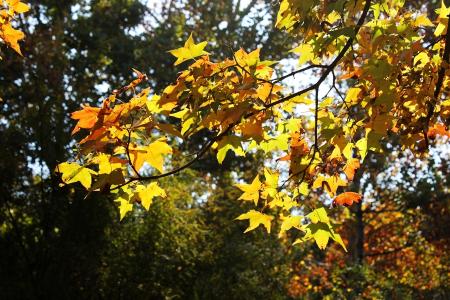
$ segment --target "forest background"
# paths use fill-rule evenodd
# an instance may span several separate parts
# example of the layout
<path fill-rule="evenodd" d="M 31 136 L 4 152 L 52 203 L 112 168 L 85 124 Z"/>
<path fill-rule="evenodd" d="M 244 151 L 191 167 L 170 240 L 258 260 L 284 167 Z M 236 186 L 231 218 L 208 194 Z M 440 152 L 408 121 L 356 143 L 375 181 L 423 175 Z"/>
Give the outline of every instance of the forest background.
<path fill-rule="evenodd" d="M 149 212 L 138 210 L 120 222 L 113 197 L 95 192 L 85 200 L 86 192 L 73 186 L 60 188 L 60 179 L 52 170 L 69 157 L 74 144 L 71 134 L 74 122 L 68 117 L 84 103 L 96 104 L 108 91 L 133 80 L 132 67 L 148 74 L 151 88 L 158 91 L 172 82 L 180 70 L 173 66 L 174 59 L 166 51 L 179 47 L 193 31 L 197 39 L 211 41 L 208 51 L 225 58 L 241 47 L 248 51 L 260 47 L 264 59 L 281 60 L 295 45 L 295 40 L 273 27 L 279 5 L 274 1 L 210 1 L 206 0 L 154 1 L 115 0 L 69 1 L 28 1 L 31 9 L 18 19 L 18 27 L 27 35 L 21 46 L 23 58 L 5 47 L 1 47 L 0 80 L 0 200 L 0 295 L 2 299 L 104 298 L 169 299 L 312 299 L 335 298 L 444 299 L 449 298 L 449 208 L 450 152 L 445 144 L 432 149 L 428 159 L 415 159 L 407 153 L 392 151 L 382 155 L 371 154 L 361 169 L 365 174 L 359 188 L 366 205 L 346 210 L 346 214 L 335 216 L 349 253 L 333 244 L 323 251 L 310 242 L 292 246 L 294 236 L 278 237 L 276 233 L 268 234 L 260 229 L 243 235 L 246 225 L 234 219 L 250 207 L 237 200 L 241 192 L 233 186 L 235 174 L 250 181 L 254 175 L 256 162 L 263 159 L 257 155 L 243 159 L 229 154 L 220 167 L 212 154 L 205 157 L 185 171 L 160 183 L 171 197 L 154 202 Z M 407 1 L 411 8 L 425 7 L 432 14 L 439 5 L 438 1 Z M 284 64 L 296 63 L 285 59 Z"/>

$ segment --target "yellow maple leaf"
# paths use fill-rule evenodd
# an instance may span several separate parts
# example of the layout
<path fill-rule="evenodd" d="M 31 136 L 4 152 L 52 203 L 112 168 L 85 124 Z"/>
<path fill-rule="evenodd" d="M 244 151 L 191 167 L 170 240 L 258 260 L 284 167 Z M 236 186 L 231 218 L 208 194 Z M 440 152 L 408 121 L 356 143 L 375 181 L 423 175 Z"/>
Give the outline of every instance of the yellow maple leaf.
<path fill-rule="evenodd" d="M 265 185 L 268 187 L 276 189 L 278 186 L 279 177 L 279 173 L 278 172 L 274 172 L 269 169 L 265 168 L 264 171 L 265 180 Z"/>
<path fill-rule="evenodd" d="M 112 158 L 110 155 L 101 153 L 91 161 L 97 164 L 99 169 L 98 174 L 109 174 L 113 172 L 113 171 L 117 169 L 121 169 L 122 165 L 122 163 L 119 159 L 115 158 Z"/>
<path fill-rule="evenodd" d="M 261 84 L 260 84 L 256 90 L 256 91 L 258 98 L 265 102 L 267 102 L 267 100 L 271 100 L 271 97 L 272 99 L 274 95 L 282 90 L 282 87 L 278 85 L 273 85 L 270 83 L 265 82 Z"/>
<path fill-rule="evenodd" d="M 444 2 L 445 1 L 441 1 L 441 7 L 438 9 L 436 9 L 436 13 L 440 16 L 438 16 L 439 23 L 436 28 L 434 33 L 436 37 L 445 34 L 447 30 L 448 24 L 448 16 L 450 13 L 450 7 L 447 8 Z"/>
<path fill-rule="evenodd" d="M 18 41 L 23 39 L 25 36 L 23 32 L 15 29 L 9 23 L 1 26 L 0 34 L 0 38 L 4 40 L 6 44 L 16 51 L 18 54 L 22 55 Z"/>
<path fill-rule="evenodd" d="M 338 160 L 338 161 L 342 160 L 342 156 L 340 148 L 336 145 L 333 150 L 329 157 L 328 156 L 328 160 L 330 160 L 330 161 L 334 159 Z"/>
<path fill-rule="evenodd" d="M 357 141 L 355 145 L 358 150 L 358 152 L 360 155 L 362 161 L 364 161 L 365 158 L 367 154 L 368 148 L 368 143 L 367 138 L 361 138 L 361 139 Z"/>
<path fill-rule="evenodd" d="M 9 8 L 15 12 L 15 13 L 19 13 L 18 14 L 27 12 L 29 10 L 29 6 L 19 0 L 8 0 L 6 1 L 8 4 Z"/>
<path fill-rule="evenodd" d="M 426 15 L 419 15 L 414 21 L 414 26 L 418 27 L 422 26 L 429 27 L 435 26 L 434 25 L 429 19 Z"/>
<path fill-rule="evenodd" d="M 239 138 L 235 136 L 225 136 L 225 137 L 220 140 L 220 141 L 213 144 L 213 148 L 217 148 L 218 149 L 217 156 L 217 160 L 221 165 L 225 158 L 228 151 L 230 150 L 234 152 L 236 156 L 245 156 L 245 153 L 242 147 L 241 142 Z"/>
<path fill-rule="evenodd" d="M 243 220 L 248 219 L 249 221 L 249 227 L 243 232 L 246 233 L 255 229 L 261 224 L 265 227 L 268 233 L 270 233 L 271 227 L 271 221 L 272 221 L 274 217 L 262 213 L 254 210 L 250 210 L 249 212 L 242 214 L 235 219 L 239 220 Z"/>
<path fill-rule="evenodd" d="M 278 192 L 278 188 L 279 174 L 278 172 L 274 172 L 266 168 L 265 167 L 264 172 L 265 180 L 263 193 L 262 198 L 267 198 L 267 196 L 275 197 L 275 196 Z"/>
<path fill-rule="evenodd" d="M 343 156 L 349 160 L 349 159 L 353 158 L 353 150 L 355 146 L 353 143 L 347 143 L 343 150 L 342 151 Z"/>
<path fill-rule="evenodd" d="M 237 51 L 236 51 L 234 55 L 237 63 L 241 66 L 244 67 L 249 67 L 256 66 L 260 60 L 259 58 L 260 52 L 260 48 L 258 48 L 249 53 L 248 53 L 244 50 L 242 48 Z"/>
<path fill-rule="evenodd" d="M 312 223 L 304 227 L 306 232 L 305 236 L 296 240 L 293 245 L 312 239 L 314 239 L 318 247 L 323 250 L 325 249 L 328 243 L 330 238 L 338 243 L 347 251 L 346 247 L 340 235 L 335 232 L 325 209 L 322 207 L 315 210 L 306 216 L 311 219 Z"/>
<path fill-rule="evenodd" d="M 316 209 L 307 215 L 307 217 L 311 219 L 311 222 L 315 224 L 319 222 L 325 223 L 328 224 L 330 223 L 330 220 L 325 209 L 326 208 L 321 207 L 321 208 Z"/>
<path fill-rule="evenodd" d="M 436 12 L 439 16 L 439 18 L 444 19 L 448 19 L 448 15 L 450 14 L 450 7 L 447 8 L 444 1 L 441 1 L 441 7 L 437 9 L 436 8 Z"/>
<path fill-rule="evenodd" d="M 335 175 L 328 177 L 322 176 L 324 175 L 319 175 L 316 179 L 313 184 L 313 189 L 323 187 L 326 192 L 331 196 L 329 197 L 334 197 L 339 186 L 346 186 L 347 182 L 342 179 L 337 175 Z"/>
<path fill-rule="evenodd" d="M 184 47 L 181 47 L 177 49 L 171 50 L 168 52 L 170 53 L 177 58 L 176 63 L 175 61 L 174 65 L 178 65 L 186 61 L 202 55 L 209 54 L 203 49 L 207 46 L 207 41 L 204 41 L 197 44 L 194 43 L 193 37 L 192 33 L 191 33 L 187 41 L 185 42 Z"/>
<path fill-rule="evenodd" d="M 305 236 L 296 240 L 293 245 L 310 240 L 310 239 L 314 239 L 319 249 L 324 250 L 328 243 L 330 238 L 331 238 L 342 246 L 347 253 L 347 249 L 340 235 L 334 232 L 331 225 L 323 223 L 312 224 L 309 224 L 306 228 L 306 232 Z"/>
<path fill-rule="evenodd" d="M 329 14 L 327 15 L 326 20 L 328 22 L 331 24 L 335 23 L 336 22 L 341 19 L 341 17 L 339 13 L 334 10 Z"/>
<path fill-rule="evenodd" d="M 302 217 L 303 216 L 295 216 L 289 215 L 291 216 L 284 217 L 280 230 L 279 235 L 280 236 L 285 232 L 291 229 L 291 228 L 295 228 L 303 231 L 301 223 Z"/>
<path fill-rule="evenodd" d="M 253 201 L 256 205 L 258 204 L 259 196 L 259 192 L 262 186 L 262 184 L 259 179 L 259 178 L 258 174 L 254 179 L 251 184 L 236 184 L 235 186 L 237 187 L 244 192 L 240 197 L 238 200 L 251 201 Z"/>
<path fill-rule="evenodd" d="M 349 88 L 348 90 L 345 98 L 345 102 L 349 104 L 354 104 L 358 103 L 358 97 L 361 91 L 361 89 L 359 88 Z"/>
<path fill-rule="evenodd" d="M 65 162 L 60 164 L 56 167 L 55 171 L 62 174 L 62 181 L 66 184 L 74 183 L 79 181 L 86 189 L 90 189 L 92 181 L 91 174 L 96 174 L 96 172 L 90 169 L 83 167 L 76 163 Z"/>
<path fill-rule="evenodd" d="M 154 196 L 155 197 L 161 197 L 165 198 L 167 196 L 165 190 L 160 187 L 159 186 L 157 182 L 151 182 L 150 184 L 146 186 L 140 185 L 136 188 L 137 192 L 137 194 L 140 200 L 143 207 L 148 211 L 151 204 L 152 204 Z"/>
<path fill-rule="evenodd" d="M 299 65 L 302 65 L 308 62 L 310 62 L 314 64 L 318 64 L 320 61 L 316 56 L 315 52 L 312 46 L 308 44 L 302 44 L 297 47 L 291 50 L 290 52 L 293 52 L 300 55 L 299 61 Z"/>
<path fill-rule="evenodd" d="M 138 171 L 146 161 L 150 165 L 155 168 L 162 173 L 163 171 L 164 155 L 171 154 L 173 149 L 166 143 L 166 138 L 161 138 L 144 147 L 131 148 L 130 151 L 131 160 L 134 166 Z"/>
<path fill-rule="evenodd" d="M 133 204 L 131 203 L 127 200 L 121 197 L 114 201 L 119 203 L 119 207 L 120 219 L 121 221 L 127 213 L 133 210 Z"/>

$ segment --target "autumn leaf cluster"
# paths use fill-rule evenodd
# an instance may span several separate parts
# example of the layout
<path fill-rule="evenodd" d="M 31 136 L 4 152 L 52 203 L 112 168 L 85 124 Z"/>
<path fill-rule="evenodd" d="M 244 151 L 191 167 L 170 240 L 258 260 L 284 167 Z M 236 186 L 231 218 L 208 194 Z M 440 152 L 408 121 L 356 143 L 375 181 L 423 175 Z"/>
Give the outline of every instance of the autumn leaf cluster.
<path fill-rule="evenodd" d="M 207 40 L 196 44 L 191 34 L 184 46 L 169 52 L 177 58 L 175 64 L 184 66 L 177 79 L 160 92 L 139 88 L 149 78 L 135 69 L 136 80 L 117 90 L 103 100 L 100 107 L 85 106 L 71 115 L 77 123 L 73 132 L 82 134 L 75 161 L 62 163 L 56 168 L 65 184 L 79 182 L 90 192 L 111 192 L 117 194 L 121 220 L 138 204 L 148 211 L 154 198 L 167 196 L 156 180 L 180 172 L 194 164 L 206 153 L 214 150 L 219 164 L 231 153 L 235 156 L 245 156 L 257 152 L 264 153 L 267 163 L 249 184 L 237 181 L 236 185 L 242 192 L 240 199 L 255 207 L 236 218 L 249 221 L 248 232 L 262 225 L 269 233 L 275 220 L 280 220 L 280 237 L 293 228 L 305 234 L 295 243 L 313 239 L 322 250 L 331 238 L 346 249 L 344 242 L 328 216 L 327 201 L 335 207 L 352 205 L 362 201 L 362 196 L 351 191 L 351 185 L 369 153 L 384 153 L 383 144 L 394 137 L 398 140 L 401 148 L 423 156 L 436 136 L 449 136 L 450 100 L 445 99 L 449 88 L 448 69 L 450 36 L 447 32 L 449 9 L 443 3 L 435 20 L 430 20 L 427 15 L 405 10 L 402 0 L 327 1 L 309 0 L 307 5 L 302 1 L 282 0 L 276 26 L 298 39 L 298 44 L 291 52 L 299 57 L 298 70 L 276 77 L 276 70 L 284 71 L 277 63 L 260 58 L 260 49 L 230 51 L 229 58 L 216 61 L 205 51 Z M 285 80 L 302 74 L 313 74 L 312 80 L 292 93 Z M 202 134 L 209 136 L 195 153 L 185 153 L 182 144 Z M 321 195 L 322 205 L 307 208 L 302 203 L 313 193 Z"/>
<path fill-rule="evenodd" d="M 25 34 L 20 30 L 14 28 L 13 23 L 15 19 L 17 19 L 18 15 L 26 12 L 29 10 L 29 6 L 19 0 L 1 0 L 0 5 L 0 40 L 19 54 L 22 55 L 19 43 L 19 41 L 25 38 Z"/>

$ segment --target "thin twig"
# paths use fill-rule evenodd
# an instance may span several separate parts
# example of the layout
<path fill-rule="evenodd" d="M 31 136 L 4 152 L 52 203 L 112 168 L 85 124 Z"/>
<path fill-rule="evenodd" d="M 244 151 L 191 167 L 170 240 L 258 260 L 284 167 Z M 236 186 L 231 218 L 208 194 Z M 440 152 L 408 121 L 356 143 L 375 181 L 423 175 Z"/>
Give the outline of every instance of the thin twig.
<path fill-rule="evenodd" d="M 156 175 L 149 176 L 131 177 L 124 183 L 117 186 L 110 190 L 114 190 L 118 189 L 135 181 L 145 181 L 154 180 L 173 175 L 189 167 L 196 162 L 211 148 L 214 143 L 230 132 L 230 131 L 237 123 L 233 123 L 228 126 L 226 130 L 216 136 L 207 142 L 192 160 L 185 164 L 168 172 Z"/>

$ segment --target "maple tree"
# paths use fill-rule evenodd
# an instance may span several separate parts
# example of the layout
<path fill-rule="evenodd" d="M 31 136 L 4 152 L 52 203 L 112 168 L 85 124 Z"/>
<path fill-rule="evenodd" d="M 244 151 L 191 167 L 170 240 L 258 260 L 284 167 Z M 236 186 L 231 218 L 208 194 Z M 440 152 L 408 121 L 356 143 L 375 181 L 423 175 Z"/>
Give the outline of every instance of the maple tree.
<path fill-rule="evenodd" d="M 256 208 L 236 218 L 250 221 L 246 232 L 263 225 L 269 233 L 275 219 L 281 220 L 280 235 L 293 228 L 306 233 L 294 243 L 312 239 L 323 250 L 331 238 L 345 249 L 345 245 L 328 215 L 330 211 L 321 205 L 331 199 L 334 206 L 349 205 L 363 201 L 360 195 L 347 190 L 369 152 L 383 153 L 382 144 L 395 135 L 401 148 L 423 156 L 437 136 L 449 136 L 450 100 L 445 100 L 449 84 L 447 73 L 450 54 L 450 34 L 447 29 L 450 10 L 443 2 L 433 21 L 425 13 L 408 11 L 403 0 L 307 1 L 282 0 L 276 26 L 294 36 L 299 43 L 291 52 L 299 56 L 299 68 L 277 77 L 275 71 L 284 70 L 277 63 L 260 58 L 260 49 L 231 51 L 229 58 L 217 61 L 212 60 L 206 51 L 207 41 L 196 43 L 192 34 L 183 46 L 169 52 L 177 58 L 175 64 L 186 66 L 175 81 L 160 93 L 152 93 L 149 88 L 140 88 L 149 78 L 135 69 L 136 79 L 129 84 L 112 92 L 99 107 L 85 106 L 71 115 L 77 122 L 73 132 L 85 134 L 78 144 L 77 161 L 61 163 L 56 169 L 65 184 L 80 182 L 89 192 L 102 191 L 116 194 L 121 220 L 139 203 L 148 211 L 154 199 L 168 196 L 158 184 L 158 179 L 176 174 L 190 167 L 211 150 L 216 151 L 218 163 L 222 163 L 230 151 L 238 157 L 259 151 L 265 154 L 268 162 L 250 184 L 240 183 L 235 184 L 243 193 L 239 200 L 252 202 Z M 205 132 L 209 135 L 195 153 L 184 153 L 182 144 Z M 310 81 L 290 93 L 286 82 L 303 74 L 314 75 Z M 322 192 L 322 199 L 309 208 L 302 205 L 311 192 Z"/>

